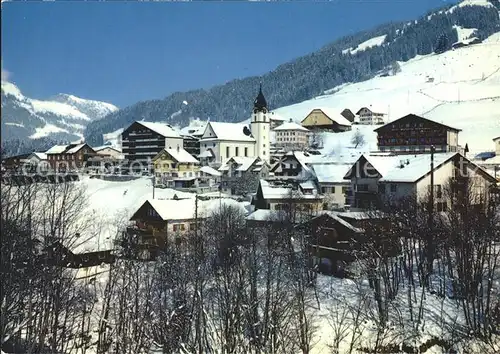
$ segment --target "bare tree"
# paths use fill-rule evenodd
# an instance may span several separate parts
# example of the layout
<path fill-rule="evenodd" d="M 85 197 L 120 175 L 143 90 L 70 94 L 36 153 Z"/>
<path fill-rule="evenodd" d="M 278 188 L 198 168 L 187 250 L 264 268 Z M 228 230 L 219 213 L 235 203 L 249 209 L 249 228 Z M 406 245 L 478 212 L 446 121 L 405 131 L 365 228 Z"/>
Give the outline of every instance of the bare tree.
<path fill-rule="evenodd" d="M 356 149 L 358 146 L 362 146 L 366 143 L 364 135 L 363 135 L 359 129 L 357 129 L 354 133 L 351 139 L 351 142 L 354 146 Z"/>

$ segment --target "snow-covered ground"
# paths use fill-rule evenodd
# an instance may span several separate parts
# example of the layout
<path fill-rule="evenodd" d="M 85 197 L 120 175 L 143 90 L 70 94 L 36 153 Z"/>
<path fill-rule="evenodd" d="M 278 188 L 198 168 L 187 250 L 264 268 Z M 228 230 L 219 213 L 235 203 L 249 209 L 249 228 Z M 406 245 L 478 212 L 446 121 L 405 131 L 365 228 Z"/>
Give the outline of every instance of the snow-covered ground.
<path fill-rule="evenodd" d="M 343 50 L 342 53 L 345 54 L 349 53 L 354 55 L 358 52 L 363 51 L 369 48 L 376 46 L 380 46 L 384 42 L 387 35 L 383 35 L 381 36 L 375 37 L 368 40 L 359 44 L 356 48 L 351 48 Z"/>
<path fill-rule="evenodd" d="M 320 106 L 332 107 L 340 112 L 346 108 L 356 113 L 359 108 L 375 103 L 379 106 L 386 107 L 387 121 L 392 121 L 410 113 L 417 114 L 460 129 L 459 144 L 464 146 L 467 142 L 472 153 L 493 149 L 492 139 L 500 134 L 500 33 L 496 33 L 482 43 L 449 51 L 439 55 L 433 54 L 417 57 L 407 62 L 400 62 L 402 71 L 395 76 L 379 77 L 363 82 L 344 85 L 335 93 L 321 96 L 296 104 L 276 109 L 277 114 L 292 118 L 299 123 L 311 110 Z M 368 143 L 363 149 L 376 149 L 376 134 L 372 132 L 377 126 L 353 126 L 353 131 L 335 134 L 328 134 L 325 140 L 325 153 L 335 147 L 348 148 L 352 147 L 351 138 L 357 128 L 363 132 Z"/>

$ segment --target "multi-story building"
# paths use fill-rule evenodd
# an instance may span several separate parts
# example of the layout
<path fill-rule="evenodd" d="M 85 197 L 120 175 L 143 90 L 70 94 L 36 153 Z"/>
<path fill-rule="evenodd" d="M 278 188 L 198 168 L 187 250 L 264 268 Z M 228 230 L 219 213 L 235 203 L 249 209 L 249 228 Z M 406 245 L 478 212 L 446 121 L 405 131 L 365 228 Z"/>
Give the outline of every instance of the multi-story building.
<path fill-rule="evenodd" d="M 347 131 L 351 130 L 351 122 L 344 117 L 342 113 L 346 114 L 345 110 L 341 113 L 334 109 L 325 107 L 315 108 L 302 120 L 301 124 L 306 128 L 313 131 L 323 131 L 340 132 Z"/>
<path fill-rule="evenodd" d="M 382 152 L 390 152 L 400 154 L 430 153 L 432 145 L 436 152 L 459 152 L 458 137 L 460 130 L 413 114 L 410 114 L 405 116 L 376 129 L 379 149 Z"/>
<path fill-rule="evenodd" d="M 86 166 L 88 159 L 96 155 L 96 152 L 90 146 L 85 143 L 82 144 L 56 145 L 46 151 L 47 161 L 52 169 L 59 171 L 72 171 L 80 169 Z"/>
<path fill-rule="evenodd" d="M 450 184 L 459 181 L 463 182 L 466 177 L 471 183 L 471 195 L 475 195 L 478 201 L 487 199 L 486 195 L 489 190 L 489 186 L 495 183 L 495 178 L 459 153 L 449 152 L 434 154 L 433 169 L 431 170 L 431 154 L 425 154 L 401 156 L 384 156 L 362 155 L 345 176 L 350 181 L 353 192 L 353 198 L 350 204 L 352 208 L 371 209 L 387 205 L 396 205 L 404 201 L 424 202 L 428 199 L 431 183 L 431 171 L 433 176 L 435 211 L 446 211 L 451 205 Z"/>
<path fill-rule="evenodd" d="M 200 153 L 200 140 L 202 137 L 206 128 L 207 123 L 199 120 L 195 120 L 190 123 L 190 125 L 181 129 L 180 133 L 183 138 L 183 146 L 185 150 L 189 152 L 192 156 L 198 157 Z"/>
<path fill-rule="evenodd" d="M 386 113 L 383 113 L 382 109 L 378 109 L 371 107 L 363 107 L 359 109 L 356 115 L 355 121 L 360 124 L 365 125 L 377 125 L 385 123 L 385 119 Z"/>
<path fill-rule="evenodd" d="M 342 208 L 349 204 L 349 198 L 351 194 L 351 186 L 350 181 L 344 179 L 344 177 L 353 164 L 337 163 L 313 163 L 308 165 L 312 170 L 315 176 L 321 192 L 325 197 L 325 203 L 327 203 L 329 208 Z"/>
<path fill-rule="evenodd" d="M 274 129 L 275 135 L 275 145 L 277 148 L 281 148 L 286 151 L 295 150 L 304 150 L 308 148 L 309 144 L 309 137 L 310 133 L 308 129 L 294 122 L 290 118 L 290 121 L 282 124 Z"/>
<path fill-rule="evenodd" d="M 153 158 L 155 178 L 155 185 L 159 187 L 180 188 L 188 188 L 197 187 L 200 170 L 199 161 L 182 148 L 165 148 Z"/>
<path fill-rule="evenodd" d="M 183 139 L 179 133 L 167 124 L 155 122 L 136 121 L 123 131 L 122 136 L 122 152 L 126 161 L 126 169 L 124 172 L 136 173 L 137 172 L 152 172 L 152 159 L 161 151 L 166 148 L 173 148 L 171 149 L 183 148 Z"/>

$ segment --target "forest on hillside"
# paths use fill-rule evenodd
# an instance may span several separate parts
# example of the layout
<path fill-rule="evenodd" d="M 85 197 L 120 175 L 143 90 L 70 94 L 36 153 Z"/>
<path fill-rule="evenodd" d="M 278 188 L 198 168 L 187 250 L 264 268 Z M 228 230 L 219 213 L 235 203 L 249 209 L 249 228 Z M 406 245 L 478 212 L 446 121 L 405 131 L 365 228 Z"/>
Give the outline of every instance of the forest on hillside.
<path fill-rule="evenodd" d="M 252 107 L 252 102 L 258 90 L 259 82 L 263 82 L 263 89 L 271 109 L 293 104 L 321 95 L 324 91 L 344 83 L 365 81 L 391 67 L 395 61 L 406 61 L 418 55 L 424 55 L 448 50 L 459 37 L 453 25 L 478 29 L 473 35 L 482 39 L 500 30 L 499 10 L 500 4 L 492 0 L 496 7 L 472 6 L 457 7 L 452 12 L 445 12 L 449 7 L 430 12 L 417 20 L 403 23 L 389 23 L 371 30 L 344 37 L 324 47 L 318 51 L 279 66 L 274 70 L 264 75 L 235 80 L 209 89 L 200 89 L 187 92 L 176 92 L 165 98 L 139 102 L 109 115 L 88 125 L 85 136 L 89 144 L 98 145 L 102 143 L 102 134 L 127 126 L 136 120 L 164 121 L 174 125 L 187 125 L 190 118 L 196 117 L 221 121 L 237 122 L 248 118 Z M 383 35 L 387 35 L 382 45 L 351 54 L 342 50 L 355 47 L 366 40 Z M 183 101 L 190 102 L 186 106 Z"/>

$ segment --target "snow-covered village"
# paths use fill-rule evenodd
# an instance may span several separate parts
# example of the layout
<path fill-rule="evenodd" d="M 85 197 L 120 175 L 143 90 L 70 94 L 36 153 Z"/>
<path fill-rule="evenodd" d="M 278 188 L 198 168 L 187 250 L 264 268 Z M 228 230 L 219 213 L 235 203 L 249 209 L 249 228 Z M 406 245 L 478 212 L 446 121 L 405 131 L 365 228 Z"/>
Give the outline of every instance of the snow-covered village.
<path fill-rule="evenodd" d="M 310 71 L 311 80 L 323 80 L 320 93 L 305 93 L 295 79 L 300 74 L 286 67 L 280 82 L 275 81 L 282 71 L 227 83 L 210 91 L 177 92 L 162 100 L 143 101 L 125 108 L 64 93 L 47 99 L 36 98 L 2 68 L 1 259 L 1 353 L 391 353 L 500 353 L 500 2 L 467 0 L 432 11 L 415 21 L 393 24 L 334 42 L 332 72 L 369 61 L 369 77 L 350 79 Z M 392 48 L 414 41 L 420 41 L 411 56 Z M 292 63 L 297 71 L 300 60 L 323 60 L 327 48 Z M 233 106 L 223 111 L 229 97 L 235 97 Z M 436 35 L 430 25 L 446 32 Z"/>

